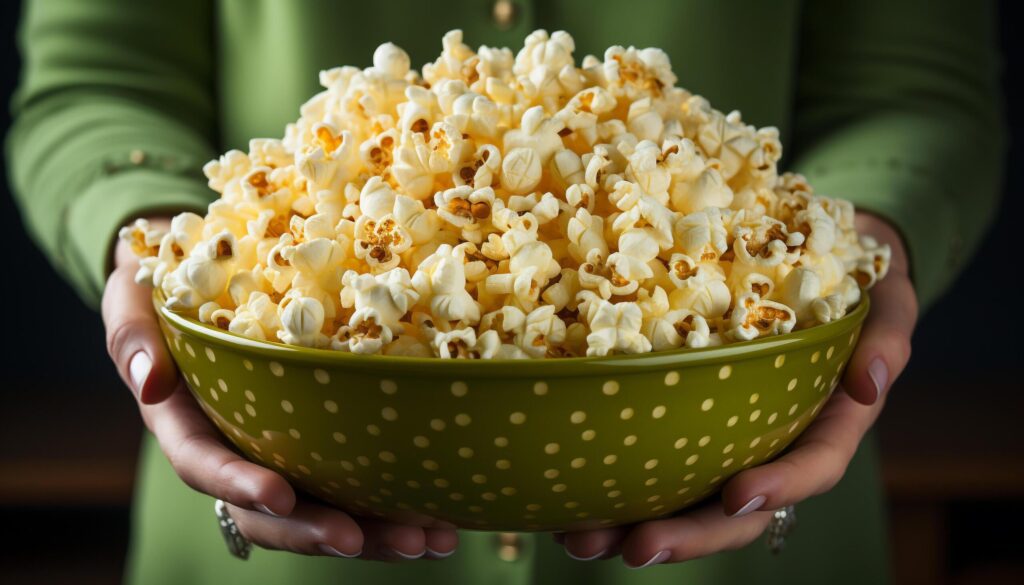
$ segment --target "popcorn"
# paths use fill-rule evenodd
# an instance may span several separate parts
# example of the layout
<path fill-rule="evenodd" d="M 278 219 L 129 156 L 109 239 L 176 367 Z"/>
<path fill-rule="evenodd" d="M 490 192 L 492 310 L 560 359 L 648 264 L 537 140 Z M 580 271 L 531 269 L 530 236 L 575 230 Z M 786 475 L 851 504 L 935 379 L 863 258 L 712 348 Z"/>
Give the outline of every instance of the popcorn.
<path fill-rule="evenodd" d="M 804 235 L 805 239 L 804 245 L 809 252 L 816 255 L 822 255 L 830 253 L 836 242 L 836 222 L 820 203 L 814 202 L 807 208 L 797 212 L 794 218 L 795 230 Z"/>
<path fill-rule="evenodd" d="M 806 267 L 797 267 L 785 277 L 781 287 L 781 301 L 794 310 L 798 323 L 806 323 L 816 318 L 813 306 L 815 301 L 821 298 L 821 278 L 814 270 Z M 763 297 L 768 295 L 759 295 Z"/>
<path fill-rule="evenodd" d="M 397 183 L 402 192 L 415 199 L 421 200 L 430 196 L 434 183 L 435 173 L 431 165 L 431 150 L 422 133 L 411 133 L 405 137 L 395 156 L 395 162 L 391 170 L 391 174 Z"/>
<path fill-rule="evenodd" d="M 659 351 L 683 347 L 698 348 L 710 345 L 710 329 L 705 319 L 699 314 L 687 309 L 669 310 L 670 305 L 665 291 L 657 286 L 653 295 L 648 295 L 644 290 L 638 303 L 641 307 L 644 317 L 641 333 L 650 341 L 653 351 Z"/>
<path fill-rule="evenodd" d="M 412 246 L 412 238 L 401 224 L 389 214 L 377 221 L 368 216 L 362 216 L 356 221 L 355 228 L 356 239 L 354 247 L 354 253 L 356 257 L 366 262 L 373 273 L 381 273 L 395 268 L 401 262 L 400 255 Z"/>
<path fill-rule="evenodd" d="M 651 351 L 651 343 L 640 331 L 642 324 L 642 313 L 636 303 L 623 302 L 614 304 L 602 299 L 595 299 L 589 306 L 587 312 L 587 323 L 591 331 L 586 340 L 588 345 L 587 356 L 603 356 L 613 352 L 630 353 L 642 353 Z"/>
<path fill-rule="evenodd" d="M 317 300 L 309 297 L 300 297 L 289 302 L 280 315 L 281 329 L 277 334 L 281 341 L 288 344 L 310 347 L 324 347 L 329 339 L 322 333 L 325 317 L 323 305 Z"/>
<path fill-rule="evenodd" d="M 461 230 L 461 237 L 465 240 L 480 244 L 482 242 L 481 227 L 490 218 L 495 201 L 494 191 L 489 187 L 474 190 L 471 186 L 462 186 L 435 193 L 434 202 L 437 208 L 437 215 L 450 224 Z"/>
<path fill-rule="evenodd" d="M 581 289 L 579 274 L 576 270 L 570 269 L 562 269 L 559 275 L 555 276 L 550 282 L 548 287 L 542 292 L 541 296 L 544 302 L 551 306 L 557 311 L 567 310 L 572 311 L 576 310 L 577 302 L 576 303 L 577 295 Z"/>
<path fill-rule="evenodd" d="M 392 214 L 394 218 L 407 232 L 413 246 L 420 246 L 432 240 L 440 226 L 440 221 L 437 213 L 433 210 L 426 209 L 422 202 L 399 194 L 395 199 Z"/>
<path fill-rule="evenodd" d="M 761 336 L 776 335 L 788 333 L 792 330 L 796 323 L 796 316 L 793 310 L 783 304 L 771 301 L 763 300 L 755 293 L 745 293 L 736 299 L 736 304 L 729 319 L 730 328 L 727 332 L 728 336 L 736 340 L 750 340 Z"/>
<path fill-rule="evenodd" d="M 486 331 L 478 337 L 475 330 L 471 328 L 464 328 L 450 331 L 437 333 L 431 343 L 437 356 L 446 359 L 491 359 L 496 357 L 501 346 L 500 340 L 494 331 Z"/>
<path fill-rule="evenodd" d="M 560 272 L 560 265 L 554 258 L 550 247 L 545 243 L 536 240 L 535 233 L 520 229 L 514 229 L 506 233 L 502 238 L 505 248 L 509 252 L 508 273 L 487 276 L 486 286 L 489 293 L 510 295 L 509 300 L 526 309 L 532 309 L 542 290 L 549 280 Z"/>
<path fill-rule="evenodd" d="M 804 235 L 799 232 L 790 234 L 783 223 L 761 215 L 756 221 L 738 223 L 732 232 L 735 238 L 733 248 L 736 263 L 750 267 L 767 268 L 776 266 L 784 262 L 791 264 L 799 258 L 799 246 L 804 243 Z"/>
<path fill-rule="evenodd" d="M 615 108 L 617 101 L 608 91 L 600 87 L 592 87 L 583 90 L 576 94 L 555 116 L 571 134 L 577 136 L 577 142 L 576 146 L 580 148 L 593 146 L 597 139 L 597 125 L 600 116 L 609 112 Z"/>
<path fill-rule="evenodd" d="M 537 186 L 541 179 L 541 172 L 542 162 L 540 157 L 533 149 L 526 147 L 519 147 L 508 151 L 502 161 L 502 167 L 500 180 L 502 188 L 511 193 L 520 194 L 527 193 Z"/>
<path fill-rule="evenodd" d="M 546 357 L 551 351 L 565 340 L 566 330 L 566 324 L 555 313 L 555 308 L 549 305 L 536 308 L 528 314 L 515 338 L 515 345 L 524 353 L 530 357 L 537 358 Z"/>
<path fill-rule="evenodd" d="M 464 262 L 449 244 L 442 244 L 435 252 L 420 264 L 411 282 L 420 296 L 429 299 L 431 313 L 441 321 L 457 321 L 475 325 L 480 320 L 480 310 L 475 300 L 466 289 L 466 279 Z"/>
<path fill-rule="evenodd" d="M 728 250 L 727 231 L 724 224 L 721 210 L 716 207 L 710 207 L 679 218 L 673 227 L 677 244 L 685 254 L 704 262 L 717 260 Z"/>
<path fill-rule="evenodd" d="M 456 186 L 469 185 L 476 189 L 495 186 L 496 176 L 500 173 L 502 157 L 499 149 L 493 145 L 485 144 L 480 146 L 471 158 L 459 169 L 452 173 L 452 181 Z"/>
<path fill-rule="evenodd" d="M 162 287 L 167 295 L 167 307 L 174 309 L 196 309 L 204 303 L 218 299 L 225 291 L 228 277 L 228 273 L 223 261 L 201 255 L 193 255 L 181 263 L 175 271 L 167 275 L 163 280 Z"/>
<path fill-rule="evenodd" d="M 119 239 L 128 243 L 132 252 L 138 257 L 143 258 L 157 255 L 164 235 L 162 231 L 151 228 L 149 222 L 144 219 L 138 219 L 129 226 L 122 227 L 119 232 Z"/>
<path fill-rule="evenodd" d="M 240 303 L 235 310 L 235 315 L 229 325 L 228 330 L 233 333 L 260 340 L 276 339 L 278 332 L 281 328 L 278 307 L 268 294 L 254 290 L 244 303 Z"/>
<path fill-rule="evenodd" d="M 557 31 L 549 37 L 547 31 L 537 30 L 525 38 L 524 47 L 516 56 L 513 73 L 521 78 L 520 83 L 528 88 L 527 95 L 536 98 L 554 98 L 581 84 L 572 54 L 575 48 L 574 39 L 563 31 Z"/>
<path fill-rule="evenodd" d="M 891 251 L 888 245 L 879 246 L 877 242 L 871 236 L 861 236 L 861 246 L 864 250 L 863 255 L 857 261 L 855 272 L 857 283 L 863 288 L 869 288 L 888 273 L 891 260 Z"/>
<path fill-rule="evenodd" d="M 888 270 L 892 251 L 854 229 L 854 208 L 847 201 L 817 195 L 802 175 L 777 172 L 782 150 L 777 129 L 750 127 L 737 112 L 716 111 L 705 98 L 680 88 L 664 51 L 615 46 L 576 65 L 574 39 L 564 31 L 531 33 L 520 51 L 482 46 L 474 52 L 457 29 L 444 35 L 440 57 L 415 71 L 406 52 L 389 42 L 379 46 L 369 68 L 339 67 L 320 72 L 321 91 L 306 102 L 281 139 L 251 139 L 247 151 L 231 150 L 202 167 L 210 188 L 221 195 L 204 214 L 178 214 L 165 232 L 137 219 L 118 234 L 140 260 L 136 281 L 161 288 L 167 307 L 234 334 L 260 340 L 363 354 L 468 359 L 534 359 L 698 348 L 780 334 L 842 318 Z"/>
<path fill-rule="evenodd" d="M 610 257 L 606 260 L 600 250 L 590 249 L 587 254 L 585 262 L 581 264 L 578 273 L 579 282 L 582 289 L 596 291 L 602 299 L 607 299 L 613 296 L 624 296 L 634 293 L 639 287 L 639 282 L 631 280 L 619 272 L 619 260 L 625 265 L 624 270 L 628 271 L 631 267 L 628 257 L 619 254 L 615 257 L 616 262 L 612 262 Z"/>
<path fill-rule="evenodd" d="M 585 262 L 590 252 L 597 252 L 596 256 L 603 258 L 608 256 L 609 250 L 608 245 L 604 238 L 604 218 L 600 216 L 591 214 L 585 206 L 576 211 L 575 215 L 569 221 L 567 227 L 567 236 L 570 242 L 568 251 L 577 262 Z"/>
<path fill-rule="evenodd" d="M 330 341 L 331 348 L 336 350 L 362 354 L 378 354 L 384 346 L 392 342 L 393 338 L 393 333 L 390 327 L 383 323 L 379 312 L 372 308 L 361 308 L 354 312 L 347 325 L 341 327 Z"/>
<path fill-rule="evenodd" d="M 379 275 L 360 274 L 353 270 L 346 271 L 341 278 L 343 286 L 340 295 L 342 307 L 355 308 L 357 312 L 366 309 L 374 309 L 374 318 L 377 322 L 382 323 L 395 333 L 401 333 L 405 330 L 400 322 L 404 315 L 411 310 L 419 298 L 419 294 L 414 288 L 408 272 L 404 269 L 395 269 Z"/>
<path fill-rule="evenodd" d="M 714 319 L 722 316 L 729 308 L 732 298 L 723 273 L 707 264 L 698 264 L 685 255 L 674 254 L 669 263 L 669 278 L 678 287 L 669 294 L 670 304 L 673 309 L 690 309 L 708 319 Z"/>

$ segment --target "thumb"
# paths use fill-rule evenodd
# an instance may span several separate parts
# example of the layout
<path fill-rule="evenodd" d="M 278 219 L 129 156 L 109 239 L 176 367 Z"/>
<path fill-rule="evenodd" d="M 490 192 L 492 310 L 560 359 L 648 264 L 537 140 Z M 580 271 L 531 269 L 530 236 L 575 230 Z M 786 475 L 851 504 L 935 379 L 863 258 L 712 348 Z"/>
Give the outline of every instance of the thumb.
<path fill-rule="evenodd" d="M 873 235 L 880 242 L 889 244 L 892 254 L 889 272 L 870 290 L 871 310 L 861 332 L 860 339 L 844 376 L 843 385 L 849 395 L 858 402 L 869 406 L 881 400 L 892 383 L 905 368 L 911 353 L 911 339 L 918 315 L 918 305 L 914 288 L 909 276 L 907 248 L 903 238 L 892 223 L 880 216 L 859 211 L 855 220 L 858 233 Z"/>
<path fill-rule="evenodd" d="M 177 369 L 168 352 L 152 305 L 150 289 L 135 283 L 133 276 L 138 264 L 133 262 L 122 264 L 109 276 L 102 301 L 102 315 L 106 332 L 107 349 L 122 379 L 142 404 L 154 404 L 163 401 L 173 393 L 177 383 L 178 375 Z"/>
<path fill-rule="evenodd" d="M 892 383 L 905 367 L 911 355 L 911 338 L 917 318 L 918 309 L 914 290 L 907 276 L 899 272 L 891 273 L 871 290 L 871 309 L 861 334 L 860 339 L 845 375 L 843 384 L 850 396 L 860 403 L 870 405 L 881 399 Z"/>

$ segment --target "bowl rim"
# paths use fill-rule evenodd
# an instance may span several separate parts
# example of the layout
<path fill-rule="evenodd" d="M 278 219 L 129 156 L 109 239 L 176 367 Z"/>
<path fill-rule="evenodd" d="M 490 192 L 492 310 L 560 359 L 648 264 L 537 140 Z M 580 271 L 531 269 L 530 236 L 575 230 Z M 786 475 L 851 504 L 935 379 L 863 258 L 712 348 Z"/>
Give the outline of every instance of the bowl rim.
<path fill-rule="evenodd" d="M 252 352 L 268 359 L 363 371 L 386 371 L 397 375 L 409 373 L 456 374 L 487 376 L 501 375 L 520 378 L 555 377 L 597 374 L 600 370 L 667 369 L 745 360 L 804 348 L 838 336 L 862 324 L 870 309 L 870 296 L 864 293 L 854 309 L 838 320 L 781 335 L 705 348 L 686 348 L 637 354 L 545 359 L 509 359 L 469 360 L 356 354 L 334 350 L 309 348 L 253 339 L 225 331 L 192 318 L 176 313 L 164 306 L 162 290 L 154 288 L 152 300 L 158 316 L 172 326 L 210 343 L 236 351 Z"/>

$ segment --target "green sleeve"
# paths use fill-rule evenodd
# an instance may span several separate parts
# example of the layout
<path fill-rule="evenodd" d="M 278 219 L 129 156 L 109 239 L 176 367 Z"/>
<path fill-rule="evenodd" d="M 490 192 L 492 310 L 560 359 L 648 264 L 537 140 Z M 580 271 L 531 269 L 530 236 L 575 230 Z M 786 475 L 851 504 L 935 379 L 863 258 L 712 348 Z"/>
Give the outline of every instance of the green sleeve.
<path fill-rule="evenodd" d="M 805 174 L 818 194 L 843 197 L 890 220 L 902 233 L 909 248 L 912 276 L 923 311 L 949 286 L 980 241 L 998 206 L 1006 141 L 1001 113 L 994 1 L 960 2 L 956 0 L 897 2 L 880 0 L 860 2 L 807 2 L 803 18 L 796 103 L 793 169 Z"/>
<path fill-rule="evenodd" d="M 120 2 L 109 0 L 51 0 L 26 3 L 18 37 L 24 62 L 21 82 L 12 103 L 15 120 L 6 142 L 6 155 L 14 193 L 28 230 L 53 263 L 89 305 L 97 306 L 110 268 L 111 247 L 118 228 L 129 219 L 148 213 L 205 209 L 212 196 L 202 176 L 201 165 L 213 155 L 214 108 L 212 93 L 212 10 L 204 1 Z"/>

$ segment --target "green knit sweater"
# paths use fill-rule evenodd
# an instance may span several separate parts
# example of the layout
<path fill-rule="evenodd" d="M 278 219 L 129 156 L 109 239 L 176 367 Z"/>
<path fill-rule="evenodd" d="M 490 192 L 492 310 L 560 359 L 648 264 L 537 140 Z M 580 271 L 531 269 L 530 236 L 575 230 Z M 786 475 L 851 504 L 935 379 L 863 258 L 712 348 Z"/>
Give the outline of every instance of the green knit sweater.
<path fill-rule="evenodd" d="M 298 106 L 317 90 L 317 71 L 340 64 L 367 65 L 375 45 L 390 40 L 404 47 L 420 65 L 438 54 L 441 34 L 461 27 L 470 43 L 517 47 L 533 28 L 565 29 L 575 36 L 579 58 L 614 44 L 662 47 L 669 55 L 683 87 L 704 95 L 720 110 L 740 109 L 751 124 L 779 126 L 785 148 L 784 167 L 804 173 L 819 193 L 847 198 L 890 219 L 905 234 L 919 297 L 926 307 L 950 283 L 983 234 L 997 203 L 1005 140 L 1000 111 L 992 3 L 955 1 L 807 3 L 784 1 L 569 0 L 520 2 L 507 28 L 493 21 L 490 0 L 407 2 L 387 0 L 358 4 L 257 0 L 138 2 L 54 0 L 27 3 L 20 39 L 25 61 L 23 80 L 12 104 L 16 119 L 7 141 L 7 158 L 15 192 L 32 236 L 87 302 L 97 304 L 109 267 L 109 251 L 117 228 L 132 217 L 154 212 L 204 208 L 214 195 L 201 179 L 200 166 L 226 148 L 244 147 L 250 137 L 280 136 L 285 123 L 297 117 Z"/>

